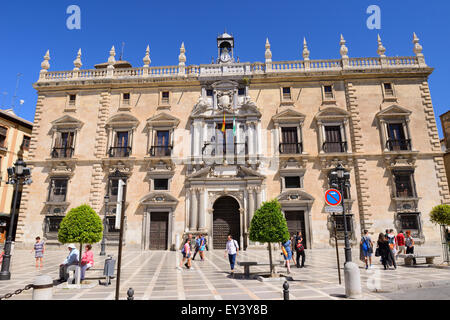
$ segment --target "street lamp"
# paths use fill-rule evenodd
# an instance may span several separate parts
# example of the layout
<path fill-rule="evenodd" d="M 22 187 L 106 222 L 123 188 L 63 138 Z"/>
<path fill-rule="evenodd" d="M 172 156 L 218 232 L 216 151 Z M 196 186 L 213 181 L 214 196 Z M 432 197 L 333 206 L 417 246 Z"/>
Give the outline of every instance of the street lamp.
<path fill-rule="evenodd" d="M 330 183 L 331 187 L 339 190 L 342 196 L 342 202 L 344 225 L 345 249 L 345 261 L 344 268 L 345 286 L 346 298 L 360 298 L 362 294 L 360 275 L 360 272 L 358 266 L 352 262 L 352 258 L 351 249 L 349 241 L 347 227 L 346 212 L 344 204 L 344 194 L 345 188 L 350 188 L 350 173 L 345 171 L 345 169 L 340 162 L 338 165 L 330 175 Z"/>
<path fill-rule="evenodd" d="M 345 189 L 350 187 L 350 173 L 346 171 L 344 167 L 339 163 L 330 176 L 331 187 L 336 189 L 340 192 L 342 196 L 342 200 L 341 204 L 343 209 L 344 231 L 345 247 L 345 262 L 351 262 L 352 260 L 351 247 L 349 241 L 349 237 L 347 227 L 347 223 L 345 206 L 344 201 L 344 195 Z"/>
<path fill-rule="evenodd" d="M 104 198 L 105 209 L 103 225 L 103 235 L 101 245 L 101 249 L 100 256 L 105 256 L 106 254 L 105 250 L 106 244 L 106 233 L 107 223 L 106 225 L 107 219 L 108 207 L 109 199 L 110 199 L 108 194 L 106 194 Z"/>
<path fill-rule="evenodd" d="M 9 230 L 7 239 L 5 243 L 4 252 L 4 256 L 1 268 L 0 276 L 0 280 L 10 280 L 11 274 L 9 270 L 11 261 L 11 256 L 12 236 L 15 219 L 18 196 L 19 188 L 20 185 L 29 185 L 32 183 L 31 176 L 31 169 L 26 167 L 26 163 L 21 159 L 19 158 L 14 165 L 16 167 L 11 167 L 7 169 L 8 175 L 8 180 L 7 184 L 15 185 L 15 188 L 13 202 L 13 206 L 11 214 Z"/>

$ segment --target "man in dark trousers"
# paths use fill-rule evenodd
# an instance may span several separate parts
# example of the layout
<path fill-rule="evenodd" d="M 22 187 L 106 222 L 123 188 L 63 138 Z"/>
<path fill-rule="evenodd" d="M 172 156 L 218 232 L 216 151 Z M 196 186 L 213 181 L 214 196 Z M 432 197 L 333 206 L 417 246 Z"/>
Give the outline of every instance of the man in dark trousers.
<path fill-rule="evenodd" d="M 305 252 L 303 242 L 302 232 L 297 232 L 297 234 L 294 238 L 295 242 L 294 241 L 294 245 L 296 252 L 296 264 L 297 268 L 302 268 L 304 267 L 305 259 Z M 299 260 L 301 255 L 302 259 L 302 263 L 300 267 Z"/>

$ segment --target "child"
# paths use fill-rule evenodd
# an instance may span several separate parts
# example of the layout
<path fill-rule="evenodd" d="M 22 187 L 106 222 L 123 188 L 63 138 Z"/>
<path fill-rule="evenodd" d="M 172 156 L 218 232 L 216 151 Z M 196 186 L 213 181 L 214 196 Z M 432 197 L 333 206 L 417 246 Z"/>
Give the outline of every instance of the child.
<path fill-rule="evenodd" d="M 185 243 L 181 252 L 183 256 L 183 258 L 180 264 L 179 269 L 181 270 L 183 263 L 187 260 L 186 264 L 185 265 L 187 269 L 190 269 L 191 267 L 191 258 L 190 241 L 192 241 L 188 238 Z"/>
<path fill-rule="evenodd" d="M 44 244 L 45 246 L 45 242 L 43 240 L 41 243 L 40 238 L 39 236 L 37 237 L 36 238 L 36 242 L 32 251 L 31 252 L 35 251 L 36 267 L 36 269 L 42 269 L 43 267 L 43 256 L 45 249 Z M 40 261 L 40 265 L 39 267 L 39 263 Z"/>

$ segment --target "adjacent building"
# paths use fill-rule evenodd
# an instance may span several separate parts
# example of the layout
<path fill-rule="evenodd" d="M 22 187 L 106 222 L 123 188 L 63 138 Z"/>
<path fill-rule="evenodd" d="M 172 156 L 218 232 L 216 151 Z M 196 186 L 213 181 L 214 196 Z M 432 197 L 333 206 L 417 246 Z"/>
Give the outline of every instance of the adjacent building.
<path fill-rule="evenodd" d="M 50 244 L 56 242 L 59 223 L 70 208 L 89 203 L 105 221 L 108 244 L 117 243 L 118 232 L 114 229 L 119 180 L 125 181 L 125 244 L 145 250 L 176 250 L 187 233 L 207 233 L 211 248 L 223 249 L 229 232 L 246 248 L 259 245 L 248 239 L 250 221 L 255 211 L 264 201 L 276 198 L 281 204 L 290 232 L 303 231 L 306 248 L 328 247 L 335 242 L 332 217 L 325 212 L 324 192 L 328 189 L 330 172 L 340 162 L 351 175 L 351 186 L 343 193 L 353 245 L 357 244 L 362 230 L 367 229 L 376 234 L 388 228 L 411 230 L 418 244 L 439 242 L 439 230 L 429 220 L 429 210 L 437 204 L 450 202 L 450 197 L 428 81 L 433 69 L 427 65 L 417 35 L 413 39 L 413 57 L 388 57 L 380 38 L 376 57 L 351 59 L 344 37 L 340 38 L 340 59 L 312 60 L 305 39 L 300 61 L 273 61 L 269 39 L 265 45 L 264 62 L 238 62 L 234 55 L 235 38 L 225 33 L 217 37 L 217 60 L 204 65 L 186 65 L 186 49 L 182 43 L 177 65 L 152 67 L 148 46 L 142 67 L 133 67 L 127 61 L 116 61 L 113 46 L 107 63 L 97 64 L 94 69 L 82 69 L 80 49 L 72 71 L 49 72 L 50 52 L 45 55 L 39 79 L 34 85 L 38 95 L 35 120 L 28 163 L 33 169 L 33 185 L 24 187 L 16 242 L 29 245 L 37 235 L 44 235 Z M 343 215 L 336 216 L 339 240 L 343 238 Z"/>
<path fill-rule="evenodd" d="M 28 158 L 28 153 L 30 145 L 33 124 L 30 122 L 15 115 L 12 109 L 0 110 L 0 195 L 0 245 L 5 242 L 9 228 L 10 216 L 14 206 L 13 200 L 14 190 L 13 185 L 7 184 L 8 178 L 7 168 L 13 167 L 17 159 L 21 158 L 25 160 Z M 21 188 L 18 192 L 18 198 L 16 202 L 16 215 L 20 207 L 22 191 Z M 13 238 L 14 240 L 17 224 L 17 218 L 14 224 Z"/>
<path fill-rule="evenodd" d="M 444 152 L 444 161 L 446 174 L 448 183 L 450 183 L 450 111 L 448 111 L 440 116 L 443 134 L 444 134 L 444 138 L 442 139 L 441 140 L 442 151 Z"/>

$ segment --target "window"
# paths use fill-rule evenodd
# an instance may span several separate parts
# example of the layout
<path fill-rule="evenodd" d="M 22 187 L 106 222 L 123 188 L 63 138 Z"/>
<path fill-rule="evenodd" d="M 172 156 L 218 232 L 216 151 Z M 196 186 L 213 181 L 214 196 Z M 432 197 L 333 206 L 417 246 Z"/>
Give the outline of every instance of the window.
<path fill-rule="evenodd" d="M 324 95 L 324 99 L 327 100 L 332 100 L 334 97 L 332 85 L 327 85 L 323 86 Z"/>
<path fill-rule="evenodd" d="M 66 200 L 67 188 L 68 182 L 68 178 L 55 178 L 51 180 L 51 181 L 49 193 L 48 202 L 65 202 Z"/>
<path fill-rule="evenodd" d="M 387 126 L 388 135 L 387 148 L 391 151 L 398 151 L 411 150 L 410 140 L 406 139 L 404 127 L 403 123 L 388 123 Z"/>
<path fill-rule="evenodd" d="M 206 89 L 206 94 L 208 97 L 212 97 L 213 95 L 213 90 L 209 89 L 207 91 Z"/>
<path fill-rule="evenodd" d="M 76 101 L 76 95 L 74 94 L 70 94 L 69 97 L 69 104 L 74 105 Z"/>
<path fill-rule="evenodd" d="M 170 132 L 167 130 L 158 130 L 156 132 L 154 145 L 152 146 L 151 155 L 154 156 L 160 156 L 162 157 L 171 155 L 172 147 L 169 142 L 170 142 Z"/>
<path fill-rule="evenodd" d="M 58 132 L 56 133 L 55 144 L 52 153 L 52 157 L 55 158 L 71 158 L 73 154 L 74 148 L 73 148 L 75 132 L 71 131 L 69 132 Z"/>
<path fill-rule="evenodd" d="M 419 230 L 420 228 L 419 217 L 420 217 L 418 213 L 400 213 L 399 216 L 400 223 L 401 225 L 401 229 L 406 230 Z"/>
<path fill-rule="evenodd" d="M 117 202 L 118 200 L 119 181 L 120 179 L 119 177 L 114 177 L 109 179 L 109 190 L 108 192 L 110 200 L 108 201 L 113 202 Z M 126 192 L 127 185 L 125 184 L 123 188 L 123 200 L 125 200 Z M 122 179 L 125 183 L 126 182 L 126 178 L 124 176 Z"/>
<path fill-rule="evenodd" d="M 395 189 L 395 194 L 397 198 L 410 198 L 415 196 L 413 178 L 413 173 L 409 171 L 395 171 L 394 173 Z"/>
<path fill-rule="evenodd" d="M 298 132 L 297 127 L 282 127 L 281 130 L 282 137 L 280 146 L 280 150 L 279 150 L 281 154 L 298 154 L 302 152 L 301 147 L 298 140 Z"/>
<path fill-rule="evenodd" d="M 129 157 L 131 150 L 128 143 L 129 139 L 129 132 L 127 131 L 116 131 L 115 134 L 114 145 L 110 149 L 110 157 Z"/>
<path fill-rule="evenodd" d="M 154 190 L 167 191 L 169 189 L 168 186 L 168 179 L 154 179 Z"/>
<path fill-rule="evenodd" d="M 393 88 L 392 83 L 385 83 L 383 84 L 384 88 L 385 96 L 389 97 L 393 97 L 394 96 L 394 92 Z"/>
<path fill-rule="evenodd" d="M 56 233 L 59 231 L 60 225 L 64 217 L 60 216 L 48 216 L 47 219 L 47 227 L 48 232 L 52 233 Z"/>
<path fill-rule="evenodd" d="M 0 127 L 0 148 L 6 148 L 6 142 L 7 132 L 7 128 L 3 127 Z"/>
<path fill-rule="evenodd" d="M 130 93 L 123 93 L 123 103 L 128 105 L 130 102 Z"/>
<path fill-rule="evenodd" d="M 238 95 L 240 96 L 244 96 L 245 94 L 245 88 L 239 88 L 238 91 Z"/>
<path fill-rule="evenodd" d="M 300 177 L 298 176 L 292 176 L 290 177 L 285 177 L 285 188 L 301 188 L 301 184 Z"/>
<path fill-rule="evenodd" d="M 110 233 L 119 233 L 120 231 L 120 229 L 116 229 L 115 227 L 116 217 L 114 216 L 109 216 L 107 217 L 106 218 L 107 232 Z"/>
<path fill-rule="evenodd" d="M 29 136 L 25 136 L 23 137 L 22 148 L 24 150 L 29 150 L 31 138 Z"/>
<path fill-rule="evenodd" d="M 342 215 L 337 215 L 335 216 L 336 230 L 339 232 L 344 232 L 344 216 Z M 353 219 L 352 215 L 346 215 L 347 232 L 352 232 L 352 219 Z"/>
<path fill-rule="evenodd" d="M 164 91 L 163 93 L 162 91 L 162 97 L 161 102 L 164 104 L 169 104 L 169 93 L 168 91 Z"/>
<path fill-rule="evenodd" d="M 324 144 L 323 149 L 326 153 L 336 153 L 345 152 L 347 151 L 347 147 L 346 142 L 343 141 L 341 131 L 341 126 L 329 125 L 328 125 L 324 127 L 325 129 L 325 140 Z"/>
<path fill-rule="evenodd" d="M 291 100 L 291 88 L 289 87 L 283 87 L 282 91 L 283 93 L 283 100 Z"/>

